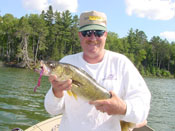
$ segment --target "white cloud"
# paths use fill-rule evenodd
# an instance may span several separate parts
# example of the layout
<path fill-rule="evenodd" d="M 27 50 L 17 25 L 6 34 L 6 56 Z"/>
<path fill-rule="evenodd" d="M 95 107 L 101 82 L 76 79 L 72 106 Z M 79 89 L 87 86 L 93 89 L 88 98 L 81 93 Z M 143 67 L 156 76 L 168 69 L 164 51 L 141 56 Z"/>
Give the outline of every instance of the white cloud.
<path fill-rule="evenodd" d="M 51 0 L 51 4 L 54 10 L 61 11 L 69 10 L 71 12 L 76 12 L 78 7 L 78 0 Z"/>
<path fill-rule="evenodd" d="M 22 0 L 23 7 L 27 9 L 28 10 L 33 11 L 37 11 L 41 12 L 43 10 L 48 10 L 49 5 L 52 5 L 54 12 L 55 10 L 59 11 L 63 11 L 68 10 L 71 12 L 76 12 L 78 7 L 78 0 Z"/>
<path fill-rule="evenodd" d="M 136 14 L 139 17 L 146 17 L 150 19 L 157 20 L 168 20 L 173 18 L 174 16 L 175 18 L 175 2 L 174 2 L 171 0 L 125 0 L 126 4 L 126 10 L 127 14 L 131 16 L 132 14 Z"/>
<path fill-rule="evenodd" d="M 167 31 L 160 33 L 160 36 L 165 38 L 170 41 L 175 41 L 175 32 L 171 31 Z"/>
<path fill-rule="evenodd" d="M 23 7 L 28 10 L 33 11 L 39 11 L 46 10 L 48 7 L 48 0 L 22 0 Z"/>

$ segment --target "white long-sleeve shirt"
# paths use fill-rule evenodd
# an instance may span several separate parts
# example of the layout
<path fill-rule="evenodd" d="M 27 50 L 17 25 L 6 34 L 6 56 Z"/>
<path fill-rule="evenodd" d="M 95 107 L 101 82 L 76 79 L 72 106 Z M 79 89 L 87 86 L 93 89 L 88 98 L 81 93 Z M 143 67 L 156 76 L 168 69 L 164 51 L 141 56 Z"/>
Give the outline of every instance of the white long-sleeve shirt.
<path fill-rule="evenodd" d="M 99 63 L 95 64 L 90 64 L 86 62 L 83 58 L 83 52 L 76 54 L 67 56 L 62 59 L 61 62 L 68 63 L 73 65 L 84 70 L 94 78 L 98 83 L 104 87 L 109 91 L 114 91 L 116 95 L 117 95 L 126 102 L 127 106 L 127 111 L 125 115 L 109 115 L 96 110 L 94 106 L 89 104 L 88 101 L 84 100 L 79 97 L 77 101 L 73 96 L 69 96 L 65 91 L 63 97 L 59 98 L 55 97 L 52 91 L 52 87 L 45 96 L 45 108 L 50 114 L 54 115 L 63 114 L 62 120 L 58 131 L 117 131 L 121 131 L 120 124 L 120 119 L 128 122 L 137 123 L 144 121 L 147 117 L 149 112 L 151 95 L 144 80 L 138 71 L 129 59 L 122 54 L 116 53 L 106 50 L 103 60 Z"/>

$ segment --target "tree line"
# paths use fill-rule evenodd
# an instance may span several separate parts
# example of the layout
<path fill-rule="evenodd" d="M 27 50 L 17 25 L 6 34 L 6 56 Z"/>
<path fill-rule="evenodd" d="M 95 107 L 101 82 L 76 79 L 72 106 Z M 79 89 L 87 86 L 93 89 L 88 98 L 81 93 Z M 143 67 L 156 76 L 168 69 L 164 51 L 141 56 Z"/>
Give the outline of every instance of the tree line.
<path fill-rule="evenodd" d="M 20 18 L 16 18 L 11 14 L 5 14 L 4 16 L 0 16 L 0 60 L 5 62 L 14 64 L 20 67 L 26 67 L 30 68 L 34 65 L 40 60 L 59 60 L 63 57 L 67 55 L 76 53 L 82 51 L 79 40 L 78 35 L 78 15 L 72 16 L 68 10 L 63 12 L 53 12 L 52 7 L 53 6 L 49 6 L 48 10 L 44 11 L 40 14 L 34 14 L 26 15 Z M 175 76 L 175 42 L 169 43 L 166 39 L 162 39 L 158 36 L 154 36 L 148 41 L 146 34 L 144 32 L 137 29 L 135 30 L 131 28 L 127 33 L 126 37 L 119 38 L 117 33 L 113 32 L 108 32 L 108 35 L 105 48 L 115 52 L 121 53 L 127 56 L 135 65 L 138 69 L 142 75 L 149 76 L 167 77 L 171 77 Z"/>

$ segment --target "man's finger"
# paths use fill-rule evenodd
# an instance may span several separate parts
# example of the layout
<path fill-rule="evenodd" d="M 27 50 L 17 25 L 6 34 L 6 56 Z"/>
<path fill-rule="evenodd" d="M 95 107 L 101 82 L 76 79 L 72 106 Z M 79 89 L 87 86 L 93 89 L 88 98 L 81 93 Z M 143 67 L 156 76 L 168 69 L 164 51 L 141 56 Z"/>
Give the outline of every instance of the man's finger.
<path fill-rule="evenodd" d="M 102 106 L 103 105 L 103 101 L 101 100 L 98 100 L 94 101 L 90 101 L 89 104 L 97 106 Z"/>

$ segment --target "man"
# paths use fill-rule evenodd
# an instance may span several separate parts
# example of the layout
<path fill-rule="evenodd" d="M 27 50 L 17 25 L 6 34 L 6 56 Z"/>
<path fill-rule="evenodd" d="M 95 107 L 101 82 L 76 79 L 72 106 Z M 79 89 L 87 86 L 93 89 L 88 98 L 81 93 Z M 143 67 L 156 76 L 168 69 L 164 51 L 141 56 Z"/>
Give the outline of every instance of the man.
<path fill-rule="evenodd" d="M 79 26 L 80 24 L 79 33 L 80 42 L 83 52 L 82 52 L 64 57 L 61 61 L 67 63 L 74 65 L 84 70 L 94 78 L 98 83 L 104 87 L 110 92 L 112 96 L 110 99 L 93 101 L 88 102 L 80 98 L 77 100 L 65 93 L 66 90 L 70 90 L 71 86 L 72 80 L 62 81 L 58 81 L 56 76 L 50 76 L 49 79 L 52 85 L 52 87 L 48 92 L 45 98 L 45 107 L 48 112 L 53 115 L 63 114 L 62 120 L 58 131 L 120 131 L 120 120 L 134 123 L 138 123 L 142 122 L 147 119 L 148 114 L 150 107 L 150 102 L 151 96 L 149 91 L 143 79 L 135 67 L 128 58 L 121 54 L 109 51 L 104 49 L 107 36 L 107 27 L 106 29 L 107 20 L 106 15 L 103 13 L 95 11 L 91 11 L 89 12 L 85 12 L 80 15 L 80 19 Z"/>

